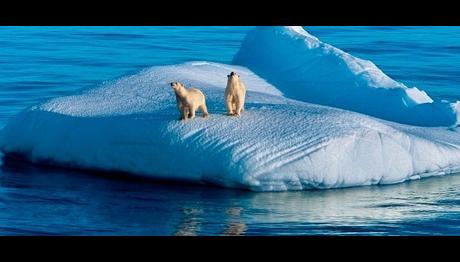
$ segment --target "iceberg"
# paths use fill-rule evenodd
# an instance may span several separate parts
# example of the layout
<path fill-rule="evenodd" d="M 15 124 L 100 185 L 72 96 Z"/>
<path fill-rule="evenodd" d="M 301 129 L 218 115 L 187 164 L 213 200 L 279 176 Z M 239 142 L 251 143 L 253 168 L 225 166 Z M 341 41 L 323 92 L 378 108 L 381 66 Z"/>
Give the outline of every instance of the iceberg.
<path fill-rule="evenodd" d="M 0 133 L 0 149 L 5 155 L 20 156 L 34 163 L 46 163 L 73 168 L 122 172 L 157 179 L 187 181 L 260 191 L 277 191 L 338 188 L 369 185 L 391 184 L 427 177 L 460 172 L 460 134 L 455 126 L 458 104 L 434 102 L 425 92 L 415 88 L 408 88 L 388 77 L 371 62 L 358 59 L 322 42 L 299 27 L 261 27 L 249 33 L 234 61 L 245 66 L 200 61 L 166 66 L 156 66 L 142 71 L 69 96 L 55 98 L 27 109 L 15 116 Z M 206 96 L 210 117 L 180 122 L 174 93 L 168 83 L 173 81 L 200 88 Z M 240 74 L 247 87 L 246 110 L 241 117 L 226 117 L 224 93 L 228 74 L 231 70 Z"/>
<path fill-rule="evenodd" d="M 250 31 L 244 40 L 240 49 L 234 58 L 234 63 L 244 65 L 279 89 L 286 96 L 294 99 L 312 103 L 336 107 L 362 113 L 384 119 L 401 123 L 424 126 L 456 126 L 459 122 L 458 105 L 441 101 L 434 101 L 423 91 L 415 87 L 409 88 L 387 76 L 373 62 L 357 58 L 329 44 L 322 42 L 299 26 L 267 27 L 262 26 Z"/>
<path fill-rule="evenodd" d="M 5 154 L 18 154 L 35 163 L 45 162 L 63 166 L 87 169 L 120 171 L 153 178 L 215 184 L 228 187 L 243 188 L 258 191 L 274 191 L 335 188 L 352 186 L 397 183 L 422 177 L 457 172 L 460 168 L 460 136 L 454 129 L 409 126 L 385 121 L 354 112 L 294 100 L 283 97 L 280 91 L 246 68 L 209 62 L 190 62 L 179 65 L 154 67 L 141 72 L 71 96 L 55 98 L 45 103 L 27 109 L 11 120 L 2 132 L 0 147 Z M 201 88 L 206 95 L 210 115 L 209 119 L 198 118 L 192 121 L 179 122 L 174 95 L 169 85 L 170 79 Z M 227 74 L 231 71 L 239 72 L 248 89 L 245 113 L 240 118 L 226 116 L 223 96 Z"/>

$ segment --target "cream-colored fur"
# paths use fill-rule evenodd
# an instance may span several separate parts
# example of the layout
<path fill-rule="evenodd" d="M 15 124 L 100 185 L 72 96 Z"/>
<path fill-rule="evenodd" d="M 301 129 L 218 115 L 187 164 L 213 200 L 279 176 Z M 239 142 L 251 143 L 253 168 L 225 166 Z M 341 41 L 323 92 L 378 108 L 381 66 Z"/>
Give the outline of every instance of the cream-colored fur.
<path fill-rule="evenodd" d="M 244 110 L 245 97 L 246 93 L 246 89 L 244 85 L 240 79 L 240 76 L 233 72 L 228 76 L 228 80 L 225 92 L 225 99 L 227 110 L 227 114 L 233 116 L 239 116 Z"/>
<path fill-rule="evenodd" d="M 199 108 L 204 118 L 208 117 L 208 113 L 206 105 L 205 96 L 201 91 L 195 88 L 186 89 L 184 85 L 178 82 L 174 82 L 170 84 L 176 95 L 176 100 L 178 108 L 181 114 L 180 120 L 194 119 L 196 110 Z"/>

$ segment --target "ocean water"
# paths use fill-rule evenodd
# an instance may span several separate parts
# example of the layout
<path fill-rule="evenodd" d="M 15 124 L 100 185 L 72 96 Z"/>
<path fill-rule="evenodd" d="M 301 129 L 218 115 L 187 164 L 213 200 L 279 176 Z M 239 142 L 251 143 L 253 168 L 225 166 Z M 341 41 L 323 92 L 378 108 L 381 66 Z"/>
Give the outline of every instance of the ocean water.
<path fill-rule="evenodd" d="M 297 192 L 269 193 L 258 193 L 214 187 L 182 184 L 168 184 L 110 174 L 92 173 L 30 165 L 13 159 L 3 159 L 0 163 L 0 235 L 309 235 L 322 234 L 357 235 L 460 235 L 460 174 L 431 178 L 397 185 Z M 50 98 L 69 94 L 83 88 L 89 88 L 118 77 L 135 73 L 150 66 L 202 60 L 230 63 L 247 31 L 253 27 L 0 27 L 0 129 L 14 115 L 25 108 Z M 434 99 L 453 101 L 460 99 L 460 27 L 306 27 L 308 31 L 322 40 L 358 57 L 371 60 L 391 77 L 406 84 L 425 90 Z"/>

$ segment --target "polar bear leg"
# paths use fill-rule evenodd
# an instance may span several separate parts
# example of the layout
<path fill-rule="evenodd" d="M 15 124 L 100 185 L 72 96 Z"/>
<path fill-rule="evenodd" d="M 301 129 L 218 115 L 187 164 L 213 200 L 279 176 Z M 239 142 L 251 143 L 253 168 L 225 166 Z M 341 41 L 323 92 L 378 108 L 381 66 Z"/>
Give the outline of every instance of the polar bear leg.
<path fill-rule="evenodd" d="M 199 108 L 201 112 L 203 117 L 205 118 L 209 116 L 207 109 L 206 104 L 204 104 L 199 107 Z"/>
<path fill-rule="evenodd" d="M 234 115 L 234 104 L 231 98 L 227 98 L 226 100 L 227 114 L 230 115 Z"/>
<path fill-rule="evenodd" d="M 193 106 L 189 108 L 191 109 L 190 110 L 189 115 L 190 119 L 194 119 L 195 117 L 195 113 L 197 108 L 194 106 Z"/>
<path fill-rule="evenodd" d="M 179 120 L 184 120 L 185 119 L 184 108 L 183 106 L 179 106 L 180 116 Z"/>
<path fill-rule="evenodd" d="M 243 112 L 244 102 L 243 103 L 242 99 L 237 99 L 236 104 L 235 102 L 236 106 L 236 115 L 238 116 Z"/>
<path fill-rule="evenodd" d="M 181 109 L 181 116 L 180 120 L 187 120 L 189 117 L 189 107 L 185 106 L 182 106 Z"/>
<path fill-rule="evenodd" d="M 243 92 L 243 94 L 239 97 L 238 102 L 238 111 L 240 115 L 243 111 L 244 113 L 245 99 L 245 92 Z"/>

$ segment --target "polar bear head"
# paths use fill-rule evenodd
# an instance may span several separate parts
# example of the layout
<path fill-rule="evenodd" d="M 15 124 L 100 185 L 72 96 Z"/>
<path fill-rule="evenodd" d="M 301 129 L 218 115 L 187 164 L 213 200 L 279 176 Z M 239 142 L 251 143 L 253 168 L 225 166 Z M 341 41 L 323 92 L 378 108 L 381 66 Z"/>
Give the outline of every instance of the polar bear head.
<path fill-rule="evenodd" d="M 179 92 L 185 89 L 185 86 L 181 83 L 177 82 L 174 82 L 170 83 L 170 84 L 172 88 L 175 92 Z"/>
<path fill-rule="evenodd" d="M 234 72 L 232 72 L 228 75 L 226 76 L 229 78 L 239 78 L 239 75 Z"/>
<path fill-rule="evenodd" d="M 231 72 L 228 76 L 227 74 L 228 80 L 229 85 L 231 83 L 238 83 L 239 79 L 239 75 L 237 73 L 233 72 Z"/>

